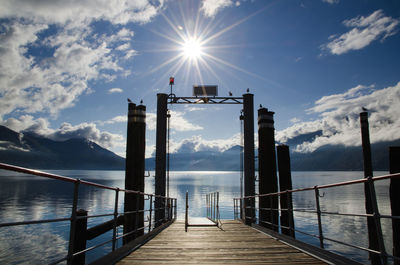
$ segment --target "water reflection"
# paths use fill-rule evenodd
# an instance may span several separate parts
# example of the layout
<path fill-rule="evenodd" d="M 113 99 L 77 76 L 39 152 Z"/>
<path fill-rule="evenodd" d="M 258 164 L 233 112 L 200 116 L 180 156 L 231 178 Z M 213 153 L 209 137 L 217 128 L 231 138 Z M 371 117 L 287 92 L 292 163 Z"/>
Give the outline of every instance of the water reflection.
<path fill-rule="evenodd" d="M 0 171 L 0 222 L 9 222 L 67 217 L 71 215 L 73 184 L 56 181 L 30 176 Z M 47 224 L 0 228 L 0 263 L 15 264 L 27 263 L 32 264 L 48 263 L 67 254 L 69 230 L 69 222 Z M 240 172 L 170 172 L 170 196 L 178 199 L 178 218 L 183 219 L 185 210 L 185 192 L 189 191 L 189 217 L 202 217 L 206 216 L 205 195 L 215 191 L 220 191 L 220 211 L 222 219 L 233 219 L 233 197 L 240 197 Z M 322 217 L 324 236 L 362 246 L 368 246 L 368 239 L 366 227 L 366 218 L 360 217 L 346 217 L 331 215 Z M 347 213 L 365 213 L 363 184 L 346 187 L 340 187 L 321 191 L 321 210 L 325 211 Z M 115 192 L 81 185 L 79 196 L 79 203 L 78 207 L 89 211 L 89 215 L 97 214 L 112 213 L 114 209 Z M 298 188 L 362 178 L 362 172 L 293 172 L 293 187 Z M 59 170 L 51 172 L 58 174 L 87 180 L 115 187 L 124 187 L 124 171 L 95 171 L 75 170 L 63 171 Z M 315 214 L 296 212 L 295 217 L 296 228 L 312 234 L 318 234 L 317 218 Z M 379 209 L 382 214 L 390 214 L 390 205 L 388 193 L 388 181 L 381 181 L 376 183 L 376 190 L 378 197 Z M 365 252 L 356 250 L 326 241 L 326 248 L 348 256 L 362 262 L 367 263 L 367 256 Z M 315 209 L 315 200 L 313 191 L 294 194 L 294 208 L 300 208 Z M 391 241 L 391 220 L 382 220 L 386 249 L 390 252 L 392 248 Z M 107 245 L 102 248 L 91 252 L 87 256 L 87 262 L 95 260 L 98 255 L 110 251 L 112 245 Z M 145 192 L 154 194 L 154 177 L 148 177 L 145 181 Z M 111 238 L 111 232 L 89 242 L 87 246 L 91 246 Z M 319 245 L 319 240 L 297 233 L 296 237 L 312 244 Z M 108 220 L 113 217 L 90 218 L 88 222 L 89 227 Z M 123 211 L 123 193 L 119 198 L 119 212 Z M 374 175 L 381 175 L 387 172 L 381 172 Z"/>

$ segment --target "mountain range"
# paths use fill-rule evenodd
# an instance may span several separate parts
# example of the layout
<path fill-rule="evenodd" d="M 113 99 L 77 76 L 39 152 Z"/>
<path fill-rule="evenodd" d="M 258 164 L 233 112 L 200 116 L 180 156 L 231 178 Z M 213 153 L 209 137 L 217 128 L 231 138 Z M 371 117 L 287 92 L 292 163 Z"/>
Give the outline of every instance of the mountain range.
<path fill-rule="evenodd" d="M 123 170 L 125 166 L 125 159 L 87 139 L 77 138 L 64 141 L 55 141 L 30 132 L 16 132 L 0 125 L 0 162 L 31 168 L 52 169 L 87 169 L 110 170 Z M 342 145 L 328 145 L 320 148 L 310 153 L 291 152 L 291 167 L 293 171 L 363 170 L 362 147 L 349 147 Z M 213 170 L 230 171 L 240 170 L 241 166 L 240 158 L 241 146 L 234 146 L 227 150 L 222 152 L 217 151 L 185 152 L 170 154 L 170 170 L 189 171 Z M 388 170 L 389 166 L 388 151 L 388 146 L 400 146 L 400 140 L 377 143 L 371 145 L 373 165 L 373 170 Z M 319 135 L 319 131 L 311 134 L 295 137 L 287 142 L 290 148 Z M 146 170 L 155 170 L 155 158 L 146 158 Z"/>
<path fill-rule="evenodd" d="M 9 129 L 4 126 L 0 126 L 0 162 L 31 168 L 50 169 L 97 169 L 101 170 L 110 169 L 124 169 L 125 165 L 125 159 L 87 139 L 81 138 L 70 139 L 65 141 L 56 141 L 28 132 L 19 133 Z"/>

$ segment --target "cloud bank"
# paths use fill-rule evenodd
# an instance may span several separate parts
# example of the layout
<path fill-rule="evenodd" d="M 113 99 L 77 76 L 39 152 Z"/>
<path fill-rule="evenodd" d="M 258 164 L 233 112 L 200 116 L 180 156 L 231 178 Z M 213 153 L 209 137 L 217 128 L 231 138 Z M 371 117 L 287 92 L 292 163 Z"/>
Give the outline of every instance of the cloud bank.
<path fill-rule="evenodd" d="M 321 135 L 317 136 L 311 141 L 304 142 L 294 147 L 293 150 L 299 152 L 312 152 L 323 146 L 330 145 L 334 145 L 357 146 L 361 145 L 359 114 L 364 107 L 369 110 L 370 139 L 372 143 L 395 140 L 400 139 L 400 121 L 398 118 L 400 114 L 400 82 L 395 85 L 381 89 L 377 89 L 373 86 L 367 86 L 359 85 L 343 93 L 323 97 L 316 101 L 313 107 L 308 110 L 312 113 L 320 113 L 320 118 L 314 121 L 302 122 L 297 123 L 287 129 L 276 132 L 276 139 L 278 142 L 285 143 L 289 140 L 301 135 L 321 131 Z"/>
<path fill-rule="evenodd" d="M 40 0 L 36 1 L 22 0 L 17 1 L 1 0 L 0 18 L 2 22 L 0 26 L 0 57 L 2 62 L 8 62 L 0 64 L 0 119 L 9 114 L 16 113 L 48 113 L 54 116 L 61 110 L 73 106 L 81 95 L 93 92 L 89 85 L 96 82 L 109 82 L 120 76 L 127 76 L 131 72 L 122 68 L 121 63 L 129 59 L 136 54 L 130 43 L 135 33 L 122 26 L 128 22 L 147 23 L 155 16 L 163 5 L 163 1 L 107 1 L 99 0 L 77 1 L 70 0 L 64 1 L 59 0 L 51 1 Z M 101 34 L 96 32 L 96 24 L 100 21 L 113 24 L 115 31 Z M 109 92 L 119 92 L 115 89 Z"/>
<path fill-rule="evenodd" d="M 382 41 L 391 36 L 397 33 L 397 27 L 400 21 L 399 19 L 394 18 L 387 16 L 385 16 L 382 10 L 378 10 L 366 17 L 360 16 L 348 20 L 344 20 L 343 24 L 351 30 L 339 36 L 333 35 L 329 38 L 332 40 L 328 43 L 321 46 L 322 49 L 328 51 L 332 54 L 339 55 L 344 54 L 352 50 L 359 50 L 367 46 L 377 39 Z"/>

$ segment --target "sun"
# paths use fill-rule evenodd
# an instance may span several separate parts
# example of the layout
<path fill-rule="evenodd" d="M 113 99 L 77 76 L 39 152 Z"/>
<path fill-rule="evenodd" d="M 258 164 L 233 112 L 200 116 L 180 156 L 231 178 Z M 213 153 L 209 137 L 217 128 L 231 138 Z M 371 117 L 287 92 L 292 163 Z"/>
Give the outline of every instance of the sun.
<path fill-rule="evenodd" d="M 189 39 L 185 40 L 182 46 L 182 52 L 185 58 L 187 59 L 196 60 L 200 58 L 203 52 L 202 53 L 203 48 L 200 40 L 195 38 L 187 38 Z"/>

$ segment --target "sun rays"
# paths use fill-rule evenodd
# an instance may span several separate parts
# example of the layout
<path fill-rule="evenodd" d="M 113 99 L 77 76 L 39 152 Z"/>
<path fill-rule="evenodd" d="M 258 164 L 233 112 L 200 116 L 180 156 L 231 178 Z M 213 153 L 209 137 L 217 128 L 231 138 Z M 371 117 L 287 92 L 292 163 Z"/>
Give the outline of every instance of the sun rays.
<path fill-rule="evenodd" d="M 179 76 L 182 84 L 190 84 L 196 82 L 207 83 L 207 80 L 203 80 L 203 76 L 211 76 L 223 83 L 220 77 L 220 70 L 231 76 L 235 76 L 234 72 L 239 71 L 248 75 L 266 80 L 261 76 L 241 68 L 221 57 L 220 54 L 226 54 L 231 53 L 231 50 L 241 45 L 231 43 L 227 44 L 221 37 L 234 29 L 265 9 L 264 8 L 244 18 L 239 19 L 225 27 L 221 27 L 223 20 L 211 19 L 203 17 L 199 8 L 191 13 L 180 6 L 178 13 L 161 13 L 167 27 L 157 31 L 153 29 L 152 32 L 159 36 L 167 42 L 163 43 L 156 43 L 161 47 L 153 52 L 166 52 L 171 55 L 164 59 L 156 66 L 151 68 L 150 73 L 161 72 L 160 76 L 154 85 L 155 88 L 162 86 L 169 76 Z"/>

